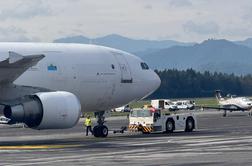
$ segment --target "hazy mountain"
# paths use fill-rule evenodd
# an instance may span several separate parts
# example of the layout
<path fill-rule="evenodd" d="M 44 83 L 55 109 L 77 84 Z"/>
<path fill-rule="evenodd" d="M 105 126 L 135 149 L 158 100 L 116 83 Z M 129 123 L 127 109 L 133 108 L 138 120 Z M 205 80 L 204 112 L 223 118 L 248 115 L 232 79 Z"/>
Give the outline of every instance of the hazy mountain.
<path fill-rule="evenodd" d="M 62 38 L 54 40 L 55 43 L 86 43 L 84 44 L 90 43 L 91 39 L 87 38 L 83 36 L 74 36 L 70 37 Z"/>
<path fill-rule="evenodd" d="M 140 52 L 160 49 L 164 48 L 168 48 L 176 45 L 183 46 L 189 45 L 193 45 L 195 43 L 187 43 L 179 42 L 171 40 L 155 41 L 157 40 L 137 40 L 124 37 L 119 35 L 113 34 L 112 35 L 108 35 L 103 37 L 92 39 L 82 36 L 75 36 L 62 38 L 54 40 L 54 42 L 59 43 L 76 43 L 91 44 L 89 43 L 96 44 L 111 47 L 126 51 L 131 53 Z"/>
<path fill-rule="evenodd" d="M 252 49 L 248 47 L 241 45 L 225 40 L 207 40 L 199 44 L 196 44 L 192 46 L 176 46 L 169 48 L 145 54 L 140 55 L 144 60 L 148 62 L 152 68 L 157 69 L 163 69 L 167 68 L 172 69 L 172 68 L 181 69 L 185 69 L 192 68 L 201 71 L 206 71 L 204 70 L 223 72 L 227 73 L 244 74 L 252 73 Z"/>
<path fill-rule="evenodd" d="M 252 38 L 249 38 L 243 41 L 235 41 L 236 44 L 238 44 L 246 46 L 252 48 Z"/>

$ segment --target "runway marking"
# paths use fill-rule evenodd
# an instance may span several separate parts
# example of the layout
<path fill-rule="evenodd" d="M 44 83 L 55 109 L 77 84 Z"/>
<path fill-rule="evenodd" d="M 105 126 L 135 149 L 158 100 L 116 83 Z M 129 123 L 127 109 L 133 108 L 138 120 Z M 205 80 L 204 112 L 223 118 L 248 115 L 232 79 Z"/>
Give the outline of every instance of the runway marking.
<path fill-rule="evenodd" d="M 49 164 L 63 162 L 82 161 L 93 160 L 94 158 L 97 159 L 101 159 L 113 157 L 116 155 L 117 156 L 121 156 L 127 154 L 134 154 L 140 152 L 147 152 L 145 153 L 151 152 L 150 150 L 142 149 L 136 149 L 132 150 L 128 150 L 121 152 L 112 152 L 108 154 L 103 153 L 91 154 L 72 155 L 68 156 L 47 157 L 30 159 L 29 159 L 22 160 L 18 161 L 23 163 L 4 164 L 7 166 L 19 166 L 36 165 Z"/>
<path fill-rule="evenodd" d="M 135 153 L 126 155 L 125 153 L 119 152 L 115 152 L 111 154 L 108 155 L 101 153 L 94 155 L 90 154 L 86 155 L 76 155 L 61 157 L 53 157 L 49 158 L 33 159 L 23 160 L 24 163 L 6 164 L 6 166 L 17 166 L 36 165 L 44 165 L 62 162 L 67 163 L 65 162 L 82 161 L 88 162 L 86 161 L 92 161 L 96 160 L 97 161 L 101 160 L 103 161 L 108 160 L 108 161 L 112 158 L 114 159 L 116 154 L 116 156 L 120 156 L 119 160 L 122 159 L 131 159 L 132 161 L 136 159 L 139 160 L 145 161 L 149 161 L 155 159 L 159 159 L 161 160 L 165 158 L 172 158 L 178 156 L 178 153 L 169 153 L 161 154 L 154 151 L 152 151 L 156 149 L 151 149 L 151 153 L 147 156 L 148 151 L 144 150 L 147 153 L 140 153 L 138 152 L 143 150 L 135 150 Z M 202 155 L 209 155 L 220 154 L 217 152 L 204 152 L 198 153 L 200 152 L 195 153 L 193 152 L 187 153 L 189 152 L 182 153 L 184 154 L 179 153 L 180 156 L 186 157 Z"/>
<path fill-rule="evenodd" d="M 134 134 L 129 133 L 113 135 L 108 138 L 101 138 L 85 137 L 83 133 L 79 134 L 74 133 L 69 135 L 63 136 L 62 134 L 56 135 L 53 133 L 46 136 L 39 136 L 35 139 L 39 141 L 48 140 L 52 140 L 55 142 L 60 138 L 61 142 L 55 143 L 51 142 L 49 143 L 43 142 L 30 144 L 29 140 L 33 139 L 33 136 L 23 138 L 23 144 L 31 146 L 48 146 L 38 144 L 49 144 L 53 146 L 68 146 L 69 144 L 70 148 L 61 147 L 60 150 L 56 147 L 25 149 L 25 148 L 1 150 L 3 146 L 0 145 L 0 154 L 2 155 L 0 165 L 15 166 L 38 165 L 102 165 L 133 165 L 146 165 L 146 163 L 153 165 L 186 165 L 195 163 L 198 165 L 218 165 L 218 164 L 245 165 L 247 165 L 242 163 L 251 163 L 252 146 L 252 139 L 250 126 L 246 125 L 244 130 L 242 129 L 237 130 L 233 125 L 225 125 L 224 123 L 223 131 L 214 132 L 215 128 L 207 129 L 199 129 L 195 132 L 191 133 L 157 134 L 153 136 L 147 135 L 143 137 L 140 133 Z M 15 142 L 16 137 L 4 137 L 4 141 L 11 145 L 12 141 Z M 231 128 L 236 130 L 225 131 L 224 129 L 228 129 Z M 137 136 L 130 137 L 131 135 L 141 135 Z M 74 144 L 78 147 L 74 149 Z"/>
<path fill-rule="evenodd" d="M 241 144 L 242 143 L 251 143 L 252 141 L 252 139 L 243 139 L 242 137 L 240 138 L 227 138 L 226 140 L 220 139 L 222 140 L 207 140 L 199 142 L 194 143 L 190 143 L 185 146 L 197 146 L 212 145 L 226 144 L 230 144 L 233 143 L 231 144 L 237 143 Z"/>
<path fill-rule="evenodd" d="M 41 149 L 54 149 L 69 148 L 74 148 L 82 146 L 83 145 L 20 145 L 16 146 L 0 146 L 0 150 L 22 150 L 22 149 L 26 150 Z"/>
<path fill-rule="evenodd" d="M 104 153 L 90 154 L 87 150 L 84 154 L 78 155 L 63 156 L 51 157 L 45 157 L 34 159 L 24 159 L 20 160 L 16 163 L 11 164 L 6 162 L 4 165 L 14 166 L 37 165 L 45 165 L 59 163 L 76 162 L 76 161 L 80 162 L 84 162 L 93 163 L 93 161 L 110 161 L 115 158 L 121 156 L 117 160 L 129 159 L 132 161 L 147 161 L 155 159 L 172 158 L 179 156 L 179 158 L 184 157 L 198 156 L 199 155 L 206 156 L 223 154 L 223 150 L 231 151 L 236 150 L 246 150 L 250 144 L 246 145 L 224 145 L 215 144 L 214 146 L 208 147 L 201 147 L 203 146 L 188 148 L 187 145 L 191 145 L 191 140 L 188 142 L 187 137 L 177 140 L 173 139 L 172 143 L 182 143 L 180 147 L 175 147 L 162 151 L 157 147 L 153 147 L 130 150 L 121 151 L 117 152 L 113 152 L 108 154 Z M 204 140 L 199 140 L 199 138 L 195 138 L 196 144 L 197 145 L 204 143 L 209 143 L 209 141 L 214 141 L 211 143 L 220 142 L 225 144 L 225 142 L 236 141 L 241 141 L 246 142 L 247 137 L 249 144 L 251 141 L 251 136 L 241 137 L 236 137 L 217 139 L 211 136 L 212 137 L 208 137 L 200 138 Z M 149 144 L 151 139 L 153 143 L 160 144 L 160 140 L 163 144 L 165 140 L 167 144 L 167 138 L 163 137 L 158 137 L 156 138 L 144 138 L 142 143 L 145 143 Z M 113 141 L 107 141 L 99 142 L 105 144 Z M 120 140 L 114 144 L 121 143 L 125 140 Z M 133 143 L 136 144 L 136 139 L 133 139 Z M 83 153 L 83 149 L 78 152 Z M 132 144 L 132 142 L 128 142 L 127 144 Z M 60 146 L 59 144 L 54 146 Z M 61 146 L 67 146 L 66 144 Z M 74 146 L 73 144 L 69 146 Z"/>

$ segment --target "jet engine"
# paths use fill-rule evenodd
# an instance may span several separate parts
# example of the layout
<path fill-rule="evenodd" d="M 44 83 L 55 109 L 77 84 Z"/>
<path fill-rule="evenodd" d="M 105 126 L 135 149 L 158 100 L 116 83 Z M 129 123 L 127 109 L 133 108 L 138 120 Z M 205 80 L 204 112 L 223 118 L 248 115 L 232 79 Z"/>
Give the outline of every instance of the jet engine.
<path fill-rule="evenodd" d="M 60 91 L 54 92 L 43 92 L 32 95 L 27 98 L 19 104 L 9 106 L 5 106 L 4 111 L 4 115 L 8 118 L 15 122 L 24 123 L 29 127 L 35 129 L 61 129 L 70 128 L 76 125 L 80 117 L 81 113 L 81 106 L 79 101 L 77 97 L 73 94 L 68 92 Z"/>

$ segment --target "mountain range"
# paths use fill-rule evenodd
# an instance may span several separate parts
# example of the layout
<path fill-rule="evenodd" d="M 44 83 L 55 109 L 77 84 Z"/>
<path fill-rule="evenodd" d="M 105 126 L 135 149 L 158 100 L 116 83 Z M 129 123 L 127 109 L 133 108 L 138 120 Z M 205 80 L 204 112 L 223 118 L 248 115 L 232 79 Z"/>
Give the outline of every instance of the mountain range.
<path fill-rule="evenodd" d="M 196 44 L 192 46 L 175 46 L 170 48 L 158 50 L 158 51 L 147 54 L 141 56 L 152 68 L 159 69 L 168 69 L 166 68 L 172 69 L 172 68 L 181 70 L 191 68 L 200 71 L 222 72 L 227 73 L 232 73 L 240 75 L 241 74 L 248 74 L 252 73 L 252 49 L 246 46 L 236 44 L 232 42 L 225 40 L 207 40 L 199 44 Z"/>
<path fill-rule="evenodd" d="M 115 48 L 132 53 L 140 52 L 148 50 L 155 50 L 179 45 L 180 46 L 186 46 L 196 44 L 194 43 L 185 43 L 172 40 L 164 40 L 160 41 L 152 40 L 140 40 L 132 39 L 118 35 L 114 34 L 112 34 L 106 36 L 92 39 L 82 36 L 75 36 L 62 38 L 54 40 L 54 42 L 59 43 L 73 43 L 92 44 L 102 45 L 105 46 Z"/>
<path fill-rule="evenodd" d="M 86 37 L 82 36 L 75 36 L 57 39 L 53 42 L 64 43 L 82 43 L 86 44 L 90 43 L 95 44 L 102 45 L 119 49 L 129 52 L 133 53 L 140 57 L 144 60 L 149 64 L 151 68 L 160 70 L 165 69 L 177 69 L 181 70 L 191 68 L 200 71 L 222 72 L 227 73 L 232 73 L 240 75 L 248 74 L 252 74 L 252 38 L 249 38 L 243 41 L 230 41 L 223 39 L 219 40 L 211 39 L 206 40 L 201 43 L 193 43 L 179 42 L 171 40 L 156 41 L 154 40 L 137 40 L 128 38 L 118 35 L 110 35 L 103 37 L 94 39 L 90 39 Z"/>

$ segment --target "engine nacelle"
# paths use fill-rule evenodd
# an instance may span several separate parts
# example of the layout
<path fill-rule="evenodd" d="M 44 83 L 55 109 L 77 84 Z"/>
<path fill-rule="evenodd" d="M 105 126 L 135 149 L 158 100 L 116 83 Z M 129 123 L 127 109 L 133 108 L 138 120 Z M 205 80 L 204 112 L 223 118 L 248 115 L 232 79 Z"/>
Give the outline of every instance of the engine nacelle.
<path fill-rule="evenodd" d="M 20 122 L 25 123 L 29 127 L 35 129 L 61 129 L 70 128 L 76 125 L 80 117 L 81 113 L 81 106 L 79 101 L 77 97 L 73 94 L 68 92 L 60 91 L 54 92 L 45 92 L 37 93 L 31 96 L 20 104 L 12 106 L 6 106 L 4 109 L 4 115 L 8 118 L 16 122 Z"/>

